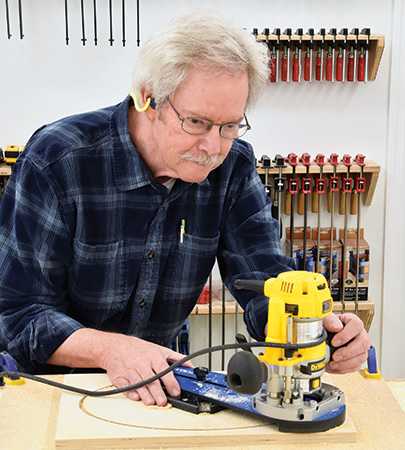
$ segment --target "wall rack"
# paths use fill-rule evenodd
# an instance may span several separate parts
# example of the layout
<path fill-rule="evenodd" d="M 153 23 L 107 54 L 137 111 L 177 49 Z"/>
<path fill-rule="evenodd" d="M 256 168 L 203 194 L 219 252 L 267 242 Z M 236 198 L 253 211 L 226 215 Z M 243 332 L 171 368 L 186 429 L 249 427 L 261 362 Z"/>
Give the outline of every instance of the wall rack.
<path fill-rule="evenodd" d="M 372 34 L 369 36 L 360 33 L 357 37 L 359 43 L 366 41 L 369 37 L 369 53 L 368 76 L 368 81 L 375 81 L 385 45 L 385 36 L 380 34 Z M 318 44 L 322 42 L 323 36 L 319 34 L 312 36 L 308 34 L 304 34 L 301 36 L 297 34 L 292 34 L 291 37 L 292 48 L 301 38 L 304 47 L 313 40 L 314 46 L 314 54 L 316 54 Z M 337 34 L 336 36 L 329 34 L 325 34 L 325 51 L 327 51 L 328 45 L 336 38 L 336 46 L 338 49 L 340 43 L 344 41 L 344 35 Z M 260 41 L 268 41 L 271 46 L 278 38 L 278 36 L 274 34 L 264 35 L 266 34 L 259 34 L 255 37 Z M 350 48 L 350 44 L 356 41 L 356 35 L 347 34 L 347 39 L 348 49 Z M 281 50 L 284 44 L 288 42 L 289 38 L 287 35 L 281 34 L 280 37 Z"/>

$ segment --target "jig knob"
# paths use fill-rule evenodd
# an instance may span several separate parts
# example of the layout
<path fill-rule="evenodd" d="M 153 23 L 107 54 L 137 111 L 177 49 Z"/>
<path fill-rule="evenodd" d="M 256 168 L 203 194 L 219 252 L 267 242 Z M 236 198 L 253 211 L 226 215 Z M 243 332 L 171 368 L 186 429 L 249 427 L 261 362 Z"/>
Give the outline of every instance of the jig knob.
<path fill-rule="evenodd" d="M 268 375 L 267 370 L 267 366 L 258 359 L 254 354 L 247 351 L 241 351 L 234 354 L 229 361 L 227 369 L 227 382 L 229 387 L 237 393 L 246 394 L 254 394 L 259 391 L 263 383 L 267 381 Z"/>

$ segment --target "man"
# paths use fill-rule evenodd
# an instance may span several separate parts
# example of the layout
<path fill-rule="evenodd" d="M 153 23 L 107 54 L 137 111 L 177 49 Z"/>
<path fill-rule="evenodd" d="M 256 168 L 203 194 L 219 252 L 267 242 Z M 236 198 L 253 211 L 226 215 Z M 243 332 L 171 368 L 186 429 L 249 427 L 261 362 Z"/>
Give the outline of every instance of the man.
<path fill-rule="evenodd" d="M 234 292 L 233 284 L 236 278 L 265 279 L 294 268 L 293 262 L 282 254 L 277 223 L 271 216 L 271 207 L 254 165 L 252 146 L 238 138 L 250 128 L 245 112 L 258 99 L 267 79 L 267 56 L 265 46 L 256 43 L 247 31 L 231 27 L 211 11 L 199 10 L 180 18 L 152 37 L 142 50 L 134 74 L 133 93 L 118 105 L 93 112 L 70 117 L 41 128 L 33 135 L 15 166 L 1 206 L 0 221 L 0 346 L 14 357 L 20 369 L 32 372 L 60 372 L 69 368 L 102 368 L 118 388 L 149 378 L 183 356 L 168 348 L 195 304 L 217 257 L 223 280 L 245 310 L 244 318 L 249 332 L 256 340 L 265 338 L 268 300 L 262 295 L 247 291 Z M 358 369 L 365 360 L 370 343 L 360 320 L 352 315 L 332 316 L 325 321 L 326 328 L 337 332 L 334 343 L 337 347 L 355 338 L 348 346 L 335 352 L 335 363 L 328 368 L 339 373 Z M 129 398 L 149 404 L 165 405 L 166 397 L 157 381 L 128 394 Z M 170 396 L 179 394 L 179 387 L 171 372 L 162 379 Z"/>

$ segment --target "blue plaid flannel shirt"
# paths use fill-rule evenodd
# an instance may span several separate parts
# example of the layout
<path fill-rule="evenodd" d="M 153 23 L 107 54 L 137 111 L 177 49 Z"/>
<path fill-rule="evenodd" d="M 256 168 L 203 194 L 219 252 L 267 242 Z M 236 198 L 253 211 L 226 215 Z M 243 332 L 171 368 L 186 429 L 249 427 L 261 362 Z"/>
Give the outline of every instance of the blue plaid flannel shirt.
<path fill-rule="evenodd" d="M 281 253 L 278 224 L 271 216 L 271 205 L 255 168 L 252 147 L 244 141 L 235 140 L 225 162 L 200 183 L 188 183 L 177 180 L 170 194 L 164 186 L 154 180 L 133 145 L 128 130 L 129 97 L 123 103 L 93 112 L 76 115 L 42 127 L 33 135 L 14 167 L 0 207 L 0 350 L 6 350 L 14 357 L 20 370 L 31 372 L 63 372 L 64 368 L 45 365 L 46 361 L 71 333 L 83 326 L 133 335 L 166 346 L 171 344 L 196 302 L 216 259 L 224 282 L 243 308 L 248 331 L 255 339 L 262 339 L 267 316 L 267 299 L 262 295 L 247 291 L 235 291 L 233 284 L 236 278 L 264 279 L 294 268 L 293 262 Z M 182 219 L 186 221 L 183 242 L 178 238 Z"/>

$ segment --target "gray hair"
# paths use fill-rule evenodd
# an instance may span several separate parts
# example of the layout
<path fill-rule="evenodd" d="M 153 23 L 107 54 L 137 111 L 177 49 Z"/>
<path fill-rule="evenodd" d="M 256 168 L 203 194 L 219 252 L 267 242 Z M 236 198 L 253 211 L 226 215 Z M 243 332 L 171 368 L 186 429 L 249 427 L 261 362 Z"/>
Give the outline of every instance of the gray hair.
<path fill-rule="evenodd" d="M 269 74 L 268 51 L 265 45 L 257 42 L 253 35 L 244 29 L 235 27 L 229 24 L 217 13 L 213 10 L 204 8 L 192 11 L 172 21 L 165 27 L 155 32 L 142 48 L 133 74 L 132 87 L 139 100 L 141 88 L 145 89 L 153 94 L 159 112 L 185 80 L 191 68 L 199 68 L 209 71 L 213 74 L 224 71 L 236 76 L 247 71 L 249 83 L 249 91 L 247 101 L 247 107 L 254 105 L 261 95 Z"/>

